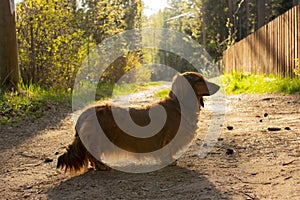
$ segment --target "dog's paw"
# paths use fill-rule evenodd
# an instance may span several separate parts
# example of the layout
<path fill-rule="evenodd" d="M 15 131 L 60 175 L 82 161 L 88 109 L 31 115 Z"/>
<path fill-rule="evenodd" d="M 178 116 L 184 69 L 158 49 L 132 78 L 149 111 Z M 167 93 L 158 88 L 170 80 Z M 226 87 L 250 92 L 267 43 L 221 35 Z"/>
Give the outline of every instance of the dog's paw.
<path fill-rule="evenodd" d="M 168 165 L 171 166 L 177 166 L 177 160 L 176 160 L 170 164 Z"/>
<path fill-rule="evenodd" d="M 111 169 L 112 168 L 99 161 L 95 161 L 97 162 L 91 162 L 91 166 L 96 170 L 103 171 L 110 171 Z"/>

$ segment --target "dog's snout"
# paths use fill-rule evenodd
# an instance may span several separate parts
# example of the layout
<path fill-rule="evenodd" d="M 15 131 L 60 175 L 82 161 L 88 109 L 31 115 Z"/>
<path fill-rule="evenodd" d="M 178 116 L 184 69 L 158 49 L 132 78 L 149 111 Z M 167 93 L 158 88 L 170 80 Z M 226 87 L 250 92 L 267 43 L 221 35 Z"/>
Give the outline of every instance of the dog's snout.
<path fill-rule="evenodd" d="M 207 81 L 206 82 L 207 90 L 207 94 L 204 95 L 209 96 L 215 94 L 220 88 L 220 86 L 211 82 Z"/>

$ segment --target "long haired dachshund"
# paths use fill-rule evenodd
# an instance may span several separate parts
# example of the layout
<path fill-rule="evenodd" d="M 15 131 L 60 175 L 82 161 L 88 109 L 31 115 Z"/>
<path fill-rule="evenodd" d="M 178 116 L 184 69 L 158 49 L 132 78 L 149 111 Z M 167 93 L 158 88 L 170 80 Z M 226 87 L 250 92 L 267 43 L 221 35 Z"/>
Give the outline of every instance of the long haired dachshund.
<path fill-rule="evenodd" d="M 78 119 L 75 128 L 76 133 L 73 143 L 67 148 L 67 152 L 60 156 L 57 163 L 57 168 L 73 171 L 79 171 L 87 167 L 89 162 L 94 169 L 101 170 L 109 170 L 110 168 L 94 156 L 89 152 L 84 144 L 86 144 L 83 139 L 84 135 L 101 127 L 107 138 L 114 144 L 123 150 L 135 153 L 146 153 L 155 151 L 162 148 L 171 142 L 177 133 L 181 120 L 186 121 L 184 131 L 188 135 L 192 135 L 194 137 L 197 126 L 199 112 L 201 107 L 204 107 L 203 96 L 208 96 L 214 94 L 219 90 L 219 86 L 213 83 L 206 81 L 201 74 L 194 72 L 185 72 L 174 77 L 171 90 L 168 97 L 154 104 L 144 107 L 137 107 L 125 108 L 114 106 L 109 104 L 94 106 L 84 111 Z M 114 119 L 112 110 L 114 109 L 118 114 L 122 116 L 124 112 L 128 112 L 135 123 L 140 126 L 145 126 L 151 122 L 149 115 L 149 110 L 162 105 L 166 112 L 166 121 L 161 130 L 156 134 L 147 138 L 139 137 L 135 137 L 126 133 L 120 129 Z M 101 153 L 106 153 L 112 150 L 104 147 Z M 191 141 L 189 137 L 185 138 L 187 143 Z M 190 99 L 195 99 L 195 101 L 190 101 Z M 93 139 L 89 140 L 95 143 Z M 99 146 L 101 144 L 95 144 Z"/>

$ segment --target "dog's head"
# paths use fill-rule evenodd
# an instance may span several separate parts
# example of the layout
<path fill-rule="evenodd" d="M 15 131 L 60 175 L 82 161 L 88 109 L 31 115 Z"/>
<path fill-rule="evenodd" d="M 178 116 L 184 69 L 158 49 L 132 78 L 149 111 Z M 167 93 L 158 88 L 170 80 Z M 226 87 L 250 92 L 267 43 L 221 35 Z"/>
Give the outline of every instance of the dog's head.
<path fill-rule="evenodd" d="M 214 94 L 218 91 L 220 87 L 219 86 L 204 79 L 202 75 L 196 72 L 184 72 L 186 73 L 179 74 L 174 77 L 172 86 L 172 90 L 170 93 L 170 97 L 172 98 L 175 92 L 176 97 L 179 101 L 188 98 L 192 98 L 193 95 L 196 95 L 198 101 L 197 102 L 200 106 L 204 107 L 203 96 L 209 96 Z M 194 92 L 192 95 L 191 91 L 191 87 L 192 88 Z"/>

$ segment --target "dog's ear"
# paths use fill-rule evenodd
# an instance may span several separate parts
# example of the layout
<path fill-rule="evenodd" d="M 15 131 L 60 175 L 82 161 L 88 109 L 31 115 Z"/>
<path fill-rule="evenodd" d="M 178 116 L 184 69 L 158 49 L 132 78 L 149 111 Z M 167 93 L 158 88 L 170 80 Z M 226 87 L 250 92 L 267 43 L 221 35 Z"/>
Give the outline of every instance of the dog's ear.
<path fill-rule="evenodd" d="M 218 91 L 220 87 L 217 85 L 208 81 L 204 80 L 202 82 L 198 82 L 194 84 L 194 88 L 196 93 L 198 94 L 196 95 L 205 96 L 209 96 L 214 94 Z"/>
<path fill-rule="evenodd" d="M 180 74 L 179 74 L 173 78 L 172 89 L 170 93 L 170 98 L 174 98 L 174 95 L 178 100 L 178 101 L 182 103 L 188 108 L 190 108 L 194 109 L 196 105 L 197 108 L 199 104 L 197 97 L 193 88 L 190 82 L 184 75 Z"/>
<path fill-rule="evenodd" d="M 190 85 L 183 75 L 179 74 L 173 78 L 172 87 L 170 95 L 171 98 L 174 97 L 174 93 L 178 100 L 183 100 L 184 97 L 186 97 L 186 93 L 191 89 L 188 87 L 192 87 Z"/>

